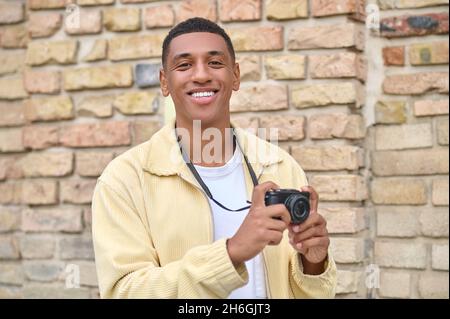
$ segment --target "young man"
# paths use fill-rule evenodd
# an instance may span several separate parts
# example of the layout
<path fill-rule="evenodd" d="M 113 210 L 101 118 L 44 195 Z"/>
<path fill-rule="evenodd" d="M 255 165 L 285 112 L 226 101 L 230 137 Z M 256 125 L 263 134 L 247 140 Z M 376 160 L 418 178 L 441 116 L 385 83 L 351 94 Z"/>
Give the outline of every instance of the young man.
<path fill-rule="evenodd" d="M 131 149 L 111 162 L 98 180 L 92 203 L 93 221 L 93 237 L 100 293 L 103 298 L 326 298 L 335 296 L 336 266 L 329 253 L 329 240 L 325 220 L 317 213 L 318 197 L 312 187 L 308 187 L 305 174 L 293 158 L 277 147 L 241 129 L 231 130 L 229 104 L 232 91 L 239 90 L 240 74 L 231 42 L 225 31 L 213 22 L 195 17 L 179 24 L 170 31 L 163 44 L 163 67 L 160 72 L 161 89 L 164 96 L 172 95 L 176 111 L 176 120 L 165 126 L 148 141 Z M 284 204 L 265 205 L 265 192 L 282 187 L 310 192 L 311 208 L 309 217 L 301 224 L 291 224 L 291 215 Z M 210 143 L 215 143 L 213 161 L 207 149 Z M 261 156 L 261 149 L 269 149 L 271 156 Z M 210 131 L 220 134 L 202 134 Z M 243 207 L 250 200 L 251 206 Z"/>

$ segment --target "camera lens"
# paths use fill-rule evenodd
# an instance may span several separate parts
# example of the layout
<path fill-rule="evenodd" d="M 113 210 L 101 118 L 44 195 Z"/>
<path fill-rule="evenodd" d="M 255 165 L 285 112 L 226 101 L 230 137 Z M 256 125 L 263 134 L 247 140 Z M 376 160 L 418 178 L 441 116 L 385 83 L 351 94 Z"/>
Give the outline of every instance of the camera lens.
<path fill-rule="evenodd" d="M 285 202 L 285 205 L 290 213 L 292 223 L 299 224 L 303 222 L 308 218 L 310 209 L 309 198 L 301 194 L 293 194 L 288 197 Z"/>

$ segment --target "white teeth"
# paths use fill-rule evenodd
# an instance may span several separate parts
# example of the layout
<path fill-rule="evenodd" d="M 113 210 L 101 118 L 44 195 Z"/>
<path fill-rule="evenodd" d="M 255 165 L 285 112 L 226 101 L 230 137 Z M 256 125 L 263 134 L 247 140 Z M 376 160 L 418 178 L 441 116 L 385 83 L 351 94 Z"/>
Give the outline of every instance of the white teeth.
<path fill-rule="evenodd" d="M 214 92 L 210 91 L 211 92 L 196 92 L 191 95 L 196 98 L 203 97 L 208 97 L 214 95 Z"/>

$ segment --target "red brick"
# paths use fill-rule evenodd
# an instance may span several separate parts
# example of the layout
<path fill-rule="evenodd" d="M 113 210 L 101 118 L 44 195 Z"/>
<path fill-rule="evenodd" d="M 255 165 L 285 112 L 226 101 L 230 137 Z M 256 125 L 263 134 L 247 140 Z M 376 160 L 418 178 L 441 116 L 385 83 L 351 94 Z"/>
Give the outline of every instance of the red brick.
<path fill-rule="evenodd" d="M 21 195 L 22 197 L 22 203 L 26 204 L 35 205 L 58 204 L 58 188 L 57 181 L 51 180 L 27 180 L 23 182 Z"/>
<path fill-rule="evenodd" d="M 0 127 L 3 126 L 16 126 L 21 125 L 25 123 L 24 111 L 22 103 L 6 103 L 0 102 Z"/>
<path fill-rule="evenodd" d="M 28 28 L 29 35 L 33 38 L 37 38 L 46 37 L 52 36 L 54 34 L 61 28 L 63 19 L 60 13 L 47 12 L 45 13 L 32 13 L 29 15 Z"/>
<path fill-rule="evenodd" d="M 15 49 L 20 48 L 26 48 L 29 41 L 29 39 L 26 26 L 23 24 L 20 25 L 8 26 L 0 30 L 0 47 L 7 48 Z"/>
<path fill-rule="evenodd" d="M 24 7 L 22 3 L 14 3 L 10 2 L 8 3 L 0 3 L 0 25 L 3 24 L 8 24 L 17 23 L 23 21 L 24 17 Z"/>
<path fill-rule="evenodd" d="M 444 12 L 442 13 L 434 13 L 419 15 L 405 15 L 381 19 L 380 24 L 381 35 L 388 38 L 414 36 L 420 36 L 432 34 L 447 34 L 449 29 L 448 17 L 448 13 Z"/>
<path fill-rule="evenodd" d="M 63 203 L 84 204 L 89 204 L 92 199 L 94 189 L 96 184 L 96 180 L 65 180 L 61 182 L 61 200 Z"/>
<path fill-rule="evenodd" d="M 172 5 L 159 5 L 161 6 L 150 7 L 146 8 L 144 12 L 144 23 L 147 29 L 163 27 L 169 27 L 173 26 L 175 19 L 175 14 Z"/>
<path fill-rule="evenodd" d="M 129 122 L 117 121 L 115 122 L 106 122 L 91 124 L 81 124 L 69 126 L 61 129 L 60 142 L 63 146 L 70 147 L 85 147 L 108 146 L 130 145 L 131 141 Z"/>
<path fill-rule="evenodd" d="M 357 0 L 311 0 L 311 7 L 312 15 L 316 17 L 325 16 L 347 14 L 356 12 Z"/>
<path fill-rule="evenodd" d="M 383 55 L 384 65 L 388 66 L 392 65 L 397 66 L 404 66 L 405 62 L 405 47 L 403 46 L 399 46 L 395 47 L 384 47 L 382 53 Z"/>
<path fill-rule="evenodd" d="M 385 94 L 408 95 L 418 95 L 430 92 L 436 91 L 440 93 L 449 93 L 449 86 L 448 73 L 444 72 L 428 72 L 426 73 L 403 74 L 397 75 L 392 75 L 386 76 L 383 82 L 383 90 Z"/>
<path fill-rule="evenodd" d="M 217 21 L 216 8 L 216 2 L 213 0 L 183 0 L 179 5 L 176 14 L 176 19 L 177 23 L 194 17 L 200 17 L 205 18 L 212 21 Z"/>
<path fill-rule="evenodd" d="M 224 22 L 237 21 L 252 21 L 261 19 L 261 0 L 220 0 L 220 20 Z"/>
<path fill-rule="evenodd" d="M 48 148 L 52 146 L 56 146 L 58 143 L 59 127 L 55 126 L 27 126 L 23 128 L 23 143 L 24 147 L 31 149 L 43 149 Z"/>
<path fill-rule="evenodd" d="M 61 76 L 59 72 L 47 71 L 36 71 L 28 70 L 24 72 L 24 77 L 23 77 L 25 89 L 30 93 L 46 93 L 51 94 L 60 92 L 60 88 Z"/>

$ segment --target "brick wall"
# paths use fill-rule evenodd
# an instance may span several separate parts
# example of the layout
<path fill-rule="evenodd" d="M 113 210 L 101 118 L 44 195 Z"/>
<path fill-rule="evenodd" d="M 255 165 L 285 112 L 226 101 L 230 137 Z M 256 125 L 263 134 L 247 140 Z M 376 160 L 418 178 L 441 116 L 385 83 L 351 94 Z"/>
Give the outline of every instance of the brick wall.
<path fill-rule="evenodd" d="M 448 92 L 448 0 L 211 0 L 177 1 L 127 0 L 0 0 L 0 298 L 40 297 L 97 298 L 98 293 L 90 231 L 90 201 L 96 179 L 110 160 L 127 149 L 148 139 L 164 122 L 164 102 L 159 91 L 158 74 L 163 37 L 174 24 L 196 14 L 220 23 L 228 31 L 236 49 L 242 75 L 241 90 L 233 95 L 231 102 L 232 117 L 243 127 L 261 128 L 276 127 L 280 129 L 280 144 L 302 165 L 321 198 L 320 211 L 327 219 L 335 258 L 338 265 L 338 296 L 342 298 L 411 298 L 448 297 L 448 219 L 449 215 Z M 80 270 L 80 289 L 63 289 L 73 276 L 73 266 Z M 80 10 L 79 20 L 65 10 L 69 3 L 77 3 Z M 380 20 L 380 27 L 368 26 L 366 18 L 370 21 Z"/>

